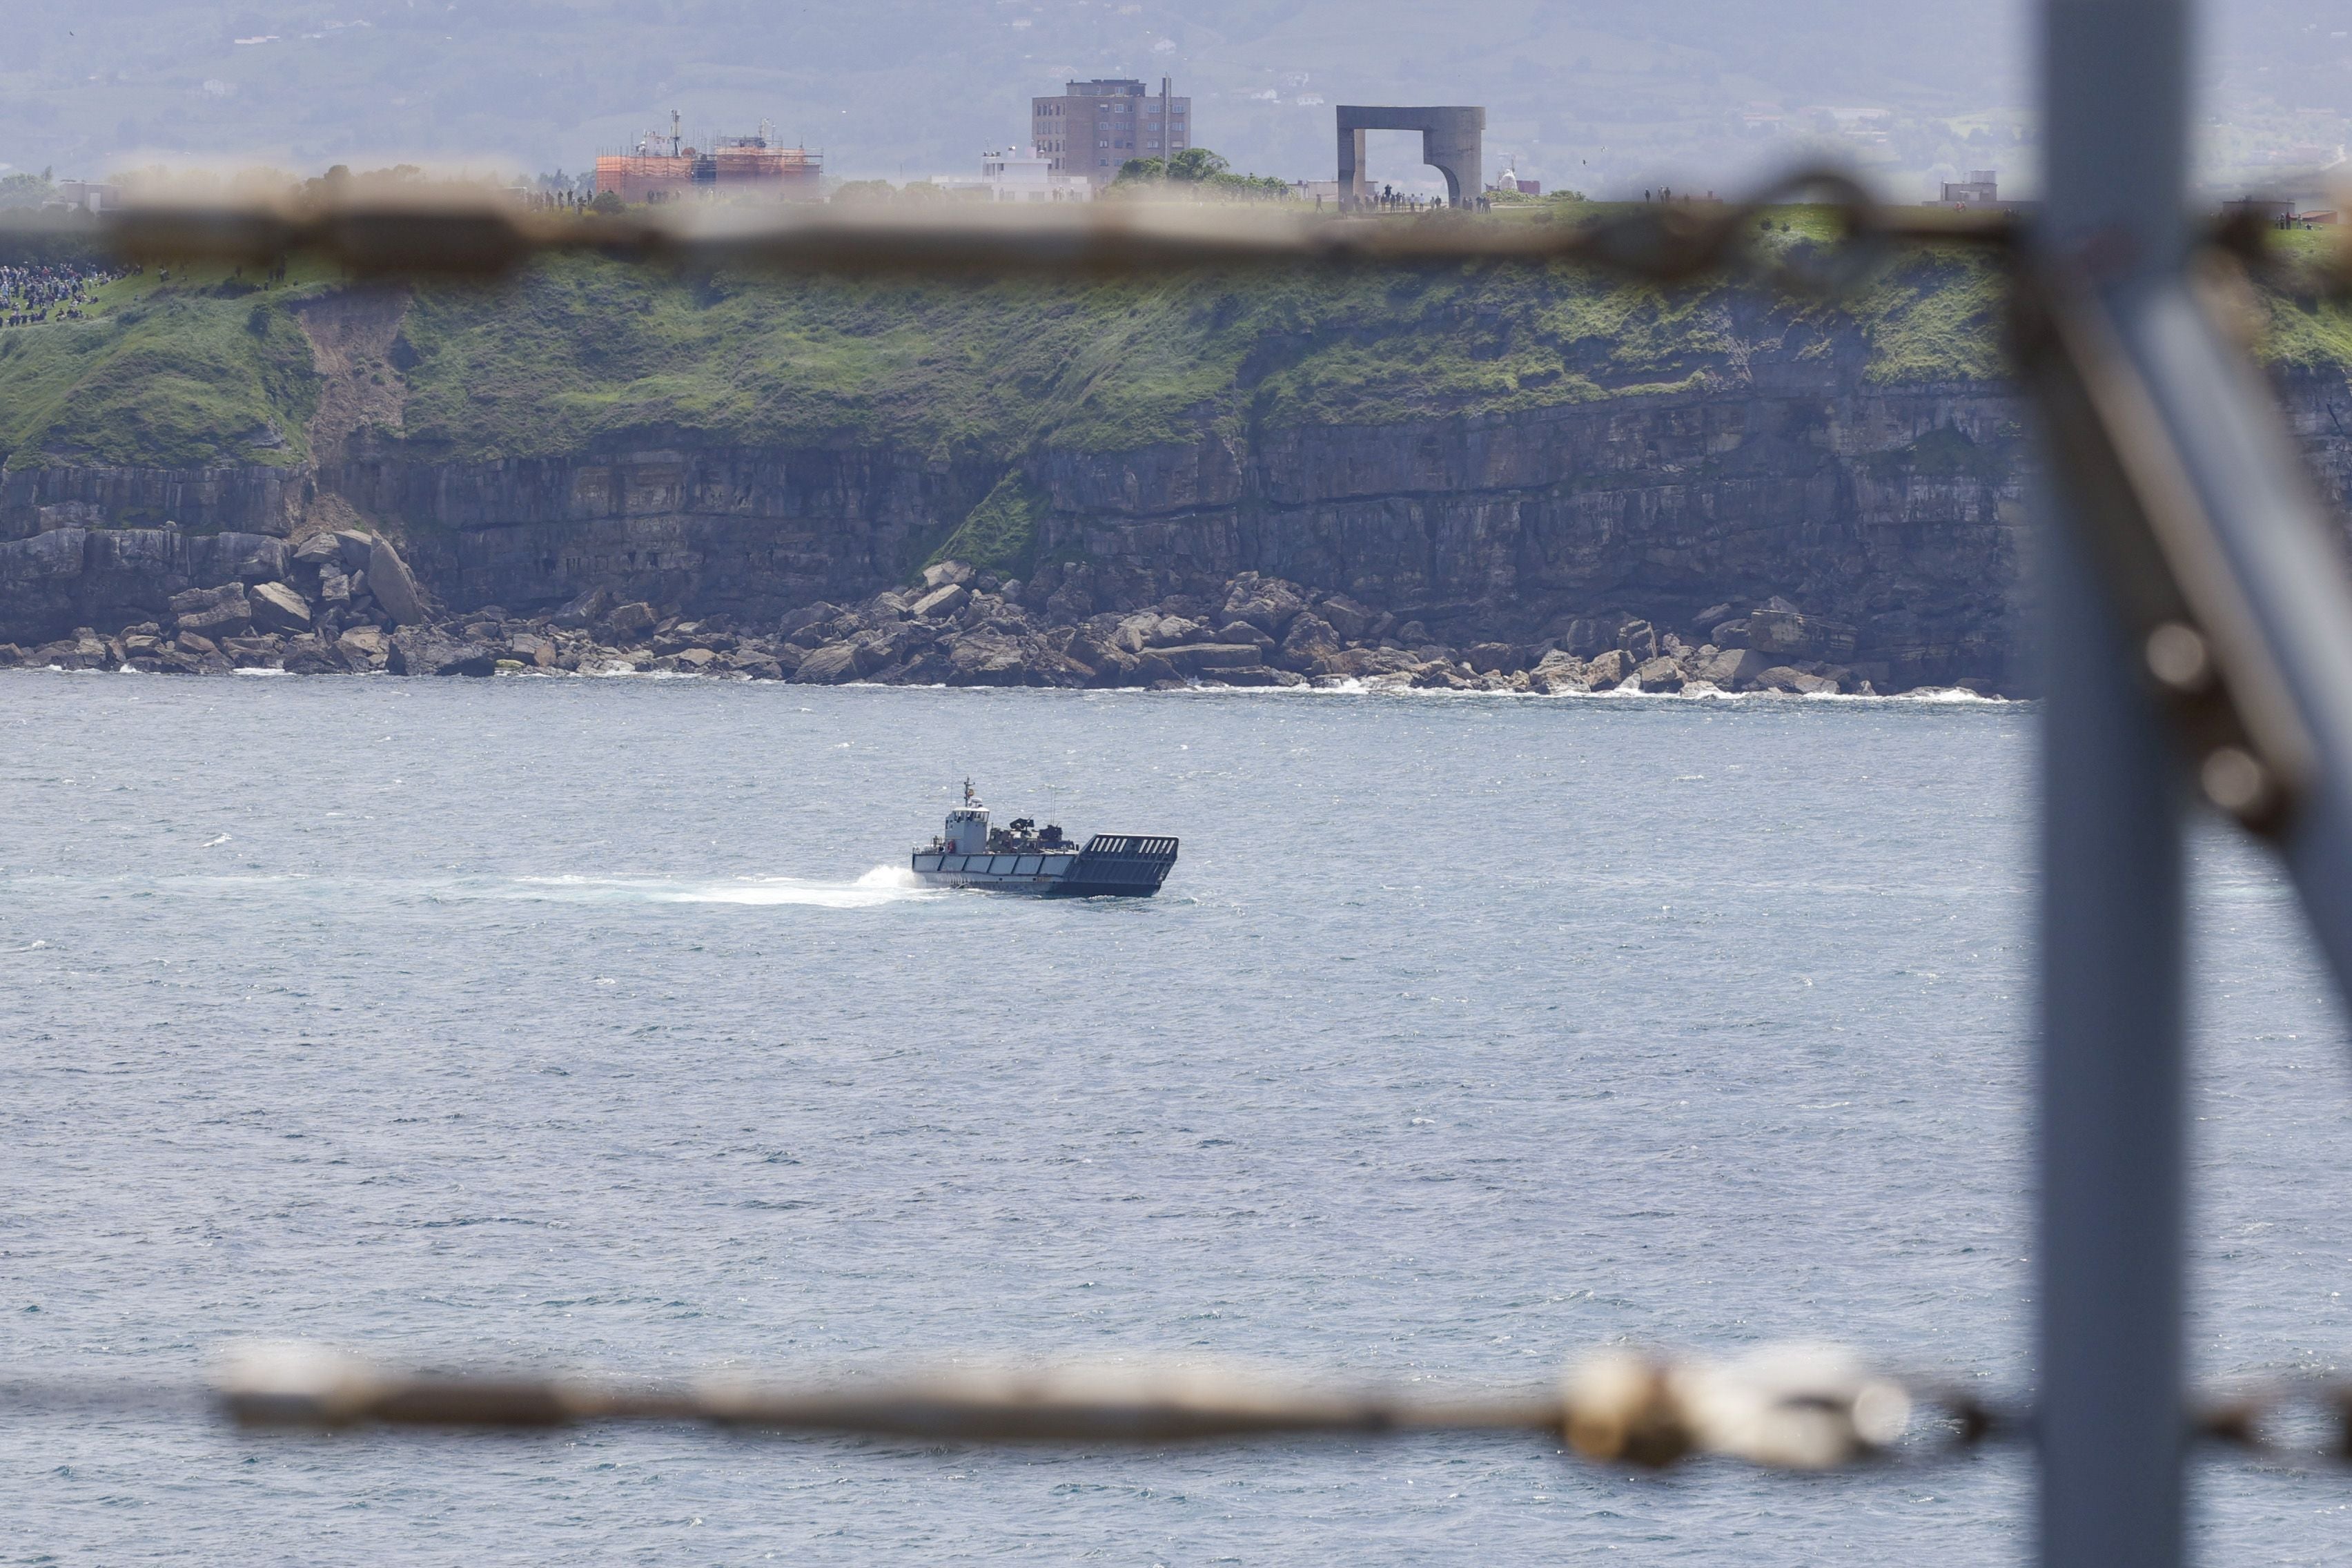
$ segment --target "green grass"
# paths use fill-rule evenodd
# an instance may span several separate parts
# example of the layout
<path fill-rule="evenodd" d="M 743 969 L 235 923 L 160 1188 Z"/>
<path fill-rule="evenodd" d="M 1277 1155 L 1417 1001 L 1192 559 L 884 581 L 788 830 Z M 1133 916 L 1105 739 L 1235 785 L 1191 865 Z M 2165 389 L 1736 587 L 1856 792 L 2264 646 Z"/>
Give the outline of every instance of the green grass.
<path fill-rule="evenodd" d="M 2264 357 L 2273 363 L 2306 372 L 2341 372 L 2352 363 L 2352 303 L 2334 292 L 2321 270 L 2348 242 L 2342 230 L 2273 231 L 2267 237 L 2285 269 L 2286 286 L 2262 297 Z"/>
<path fill-rule="evenodd" d="M 198 468 L 225 464 L 293 465 L 308 458 L 303 428 L 316 402 L 310 347 L 295 321 L 273 300 L 216 269 L 164 284 L 154 275 L 119 280 L 96 291 L 93 320 L 0 331 L 0 447 L 13 466 L 47 463 Z"/>
<path fill-rule="evenodd" d="M 1736 395 L 1768 363 L 1825 361 L 1878 384 L 1986 384 L 2002 378 L 2000 269 L 1967 247 L 1899 253 L 1838 302 L 1780 298 L 1748 281 L 1667 289 L 1566 267 L 1478 266 L 1033 285 L 671 276 L 582 258 L 548 261 L 499 289 L 428 285 L 416 289 L 396 355 L 407 383 L 403 442 L 419 458 L 467 461 L 609 449 L 618 445 L 893 446 L 968 471 L 1002 473 L 1039 451 L 1120 452 L 1296 426 L 1391 424 L 1712 390 Z M 11 464 L 298 464 L 316 394 L 307 342 L 290 307 L 341 282 L 312 268 L 262 293 L 217 268 L 126 279 L 102 289 L 96 321 L 0 331 L 0 448 Z M 2269 296 L 2268 358 L 2316 372 L 2352 368 L 2352 309 L 2292 292 Z M 958 529 L 956 551 L 1015 563 L 1028 550 L 1034 498 L 999 486 Z M 1824 209 L 1784 208 L 1760 243 L 1780 252 L 1832 244 L 1835 218 Z M 1580 223 L 1617 209 L 1548 198 L 1496 218 L 1510 223 Z M 2286 238 L 2315 252 L 2324 236 Z"/>
<path fill-rule="evenodd" d="M 1007 474 L 926 560 L 925 564 L 954 559 L 1009 575 L 1025 573 L 1033 562 L 1036 519 L 1046 510 L 1048 501 L 1016 471 Z"/>

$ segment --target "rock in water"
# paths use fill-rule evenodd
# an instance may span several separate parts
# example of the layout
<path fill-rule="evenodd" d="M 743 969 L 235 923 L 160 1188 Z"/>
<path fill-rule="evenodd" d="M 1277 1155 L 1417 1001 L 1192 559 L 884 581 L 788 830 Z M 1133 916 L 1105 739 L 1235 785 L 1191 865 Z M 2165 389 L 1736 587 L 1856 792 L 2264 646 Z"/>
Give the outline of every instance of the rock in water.
<path fill-rule="evenodd" d="M 858 668 L 859 647 L 848 643 L 835 643 L 821 647 L 807 656 L 793 673 L 793 679 L 804 683 L 838 683 L 855 679 L 862 672 Z"/>
<path fill-rule="evenodd" d="M 283 666 L 291 674 L 323 674 L 339 673 L 349 668 L 338 647 L 325 646 L 318 637 L 304 636 L 290 639 L 284 652 Z"/>
<path fill-rule="evenodd" d="M 427 626 L 402 627 L 388 639 L 385 668 L 394 674 L 440 675 L 488 674 L 495 668 L 496 652 L 472 640 L 459 640 Z"/>
<path fill-rule="evenodd" d="M 1635 665 L 1631 656 L 1623 650 L 1612 648 L 1596 655 L 1586 667 L 1585 674 L 1589 689 L 1596 691 L 1612 689 L 1622 683 L 1634 670 Z"/>
<path fill-rule="evenodd" d="M 1834 693 L 1838 690 L 1838 682 L 1786 666 L 1777 666 L 1761 671 L 1758 679 L 1758 686 L 1763 689 L 1788 692 L 1802 695 Z"/>
<path fill-rule="evenodd" d="M 739 650 L 726 658 L 725 667 L 739 674 L 756 679 L 781 679 L 785 672 L 775 658 L 753 652 Z"/>
<path fill-rule="evenodd" d="M 169 605 L 179 629 L 210 639 L 244 635 L 252 626 L 252 614 L 244 585 L 233 582 L 215 588 L 189 590 L 172 595 Z"/>
<path fill-rule="evenodd" d="M 1255 644 L 1192 644 L 1160 650 L 1161 657 L 1181 676 L 1197 676 L 1206 671 L 1239 668 L 1262 663 L 1260 651 Z"/>
<path fill-rule="evenodd" d="M 383 668 L 391 651 L 391 646 L 379 629 L 369 625 L 345 629 L 335 641 L 335 648 L 348 659 L 364 662 L 373 668 Z"/>
<path fill-rule="evenodd" d="M 426 618 L 423 597 L 404 563 L 388 540 L 373 540 L 366 567 L 367 587 L 387 616 L 397 625 L 415 625 Z"/>
<path fill-rule="evenodd" d="M 1313 668 L 1318 659 L 1340 652 L 1342 645 L 1339 635 L 1331 624 L 1311 612 L 1301 612 L 1293 618 L 1281 647 L 1281 661 L 1285 667 L 1294 670 L 1303 671 Z"/>
<path fill-rule="evenodd" d="M 1588 690 L 1590 683 L 1584 662 L 1564 650 L 1555 649 L 1545 654 L 1528 676 L 1529 689 L 1542 694 Z"/>
<path fill-rule="evenodd" d="M 1500 643 L 1481 643 L 1465 649 L 1464 658 L 1473 669 L 1483 674 L 1508 674 L 1529 668 L 1529 660 L 1525 650 L 1516 646 Z"/>
<path fill-rule="evenodd" d="M 1755 651 L 1741 647 L 1700 651 L 1686 661 L 1686 670 L 1690 679 L 1706 682 L 1726 692 L 1746 690 L 1754 687 L 1766 668 L 1766 661 Z"/>
<path fill-rule="evenodd" d="M 1671 658 L 1661 656 L 1644 660 L 1633 672 L 1643 692 L 1678 692 L 1685 683 L 1682 668 Z"/>
<path fill-rule="evenodd" d="M 509 639 L 506 657 L 524 664 L 540 668 L 552 668 L 556 662 L 557 651 L 553 644 L 543 638 L 527 634 L 517 634 Z"/>
<path fill-rule="evenodd" d="M 282 633 L 301 633 L 310 631 L 311 621 L 309 606 L 299 595 L 285 584 L 272 582 L 255 584 L 247 594 L 252 624 L 260 630 Z"/>

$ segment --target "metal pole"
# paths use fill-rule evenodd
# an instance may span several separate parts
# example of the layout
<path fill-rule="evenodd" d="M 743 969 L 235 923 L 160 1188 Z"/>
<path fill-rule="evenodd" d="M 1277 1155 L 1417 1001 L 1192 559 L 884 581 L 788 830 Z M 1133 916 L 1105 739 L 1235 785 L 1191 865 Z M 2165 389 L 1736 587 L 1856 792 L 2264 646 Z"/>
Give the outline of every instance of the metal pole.
<path fill-rule="evenodd" d="M 2172 1568 L 2181 1561 L 2182 1328 L 2181 795 L 2173 749 L 2108 606 L 2054 498 L 2047 498 L 2040 555 L 2048 673 L 2043 742 L 2039 1382 L 2040 1561 L 2051 1568 Z M 2037 261 L 2064 258 L 2116 301 L 2180 276 L 2185 261 L 2186 0 L 2045 0 L 2042 63 L 2049 164 Z"/>

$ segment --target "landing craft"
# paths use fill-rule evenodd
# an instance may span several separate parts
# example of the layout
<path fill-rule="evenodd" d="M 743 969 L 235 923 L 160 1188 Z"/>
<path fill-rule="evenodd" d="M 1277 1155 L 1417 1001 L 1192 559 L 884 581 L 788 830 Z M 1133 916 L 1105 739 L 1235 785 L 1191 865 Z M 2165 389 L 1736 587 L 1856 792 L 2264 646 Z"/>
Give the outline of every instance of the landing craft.
<path fill-rule="evenodd" d="M 1097 834 L 1079 847 L 1052 823 L 1039 828 L 1031 818 L 1015 818 L 1008 826 L 991 828 L 989 811 L 977 798 L 971 780 L 966 780 L 962 804 L 948 813 L 942 834 L 912 852 L 911 869 L 919 881 L 931 886 L 978 888 L 1055 897 L 1148 897 L 1158 891 L 1178 857 L 1177 838 Z"/>

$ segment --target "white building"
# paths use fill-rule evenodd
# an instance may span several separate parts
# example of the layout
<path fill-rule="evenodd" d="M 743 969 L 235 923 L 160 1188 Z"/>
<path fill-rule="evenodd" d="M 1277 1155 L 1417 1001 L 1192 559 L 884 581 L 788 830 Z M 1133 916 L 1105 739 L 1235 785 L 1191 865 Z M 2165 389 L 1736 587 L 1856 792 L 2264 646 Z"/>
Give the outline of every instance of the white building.
<path fill-rule="evenodd" d="M 1087 177 L 1055 172 L 1053 160 L 1033 146 L 1019 151 L 992 151 L 983 154 L 978 178 L 949 178 L 937 183 L 949 190 L 978 193 L 995 202 L 1045 202 L 1090 200 L 1095 188 Z"/>
<path fill-rule="evenodd" d="M 114 210 L 121 205 L 122 191 L 120 186 L 98 182 L 64 180 L 57 182 L 55 194 L 44 205 L 80 208 L 93 213 Z"/>

